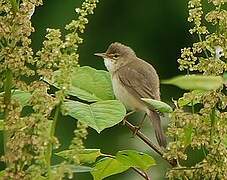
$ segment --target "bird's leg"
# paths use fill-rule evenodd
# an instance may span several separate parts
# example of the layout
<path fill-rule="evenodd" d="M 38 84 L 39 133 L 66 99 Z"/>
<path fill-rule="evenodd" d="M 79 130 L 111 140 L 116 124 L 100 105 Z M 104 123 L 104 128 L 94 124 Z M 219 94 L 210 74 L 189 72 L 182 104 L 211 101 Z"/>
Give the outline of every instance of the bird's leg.
<path fill-rule="evenodd" d="M 135 130 L 133 134 L 133 135 L 137 134 L 137 132 L 141 129 L 147 114 L 145 113 L 142 119 L 136 127 L 135 125 Z"/>
<path fill-rule="evenodd" d="M 125 121 L 127 121 L 127 119 L 126 118 L 132 114 L 136 112 L 137 111 L 132 110 L 134 111 L 131 111 L 125 115 L 125 116 L 122 122 L 123 122 L 123 125 L 125 125 Z"/>

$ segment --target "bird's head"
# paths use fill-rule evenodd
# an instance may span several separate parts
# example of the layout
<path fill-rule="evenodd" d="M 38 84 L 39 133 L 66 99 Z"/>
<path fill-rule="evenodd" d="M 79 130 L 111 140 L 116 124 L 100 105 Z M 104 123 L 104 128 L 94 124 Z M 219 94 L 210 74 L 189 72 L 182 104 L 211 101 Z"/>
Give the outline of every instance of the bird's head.
<path fill-rule="evenodd" d="M 106 67 L 110 72 L 115 70 L 128 63 L 136 57 L 136 55 L 134 51 L 129 47 L 117 42 L 115 42 L 110 45 L 105 53 L 95 53 L 95 55 L 103 58 Z"/>

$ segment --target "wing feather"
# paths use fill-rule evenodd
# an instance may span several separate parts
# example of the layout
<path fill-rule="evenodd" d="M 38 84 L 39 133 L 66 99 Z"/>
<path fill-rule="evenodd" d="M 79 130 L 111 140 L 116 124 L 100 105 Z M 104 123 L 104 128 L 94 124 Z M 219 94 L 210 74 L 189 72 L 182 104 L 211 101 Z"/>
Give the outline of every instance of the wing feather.
<path fill-rule="evenodd" d="M 147 98 L 160 99 L 159 90 L 159 79 L 157 74 L 154 68 L 149 64 L 144 61 L 142 63 L 141 60 L 136 60 L 136 63 L 135 61 L 125 66 L 118 70 L 118 77 L 123 86 L 127 87 L 128 92 L 138 97 L 139 98 Z M 138 68 L 133 68 L 136 66 Z"/>

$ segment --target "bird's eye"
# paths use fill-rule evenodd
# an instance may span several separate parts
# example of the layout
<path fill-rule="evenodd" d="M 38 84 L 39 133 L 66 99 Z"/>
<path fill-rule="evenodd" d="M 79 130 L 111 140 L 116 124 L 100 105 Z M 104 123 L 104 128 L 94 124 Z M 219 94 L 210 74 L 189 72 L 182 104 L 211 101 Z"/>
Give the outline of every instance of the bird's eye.
<path fill-rule="evenodd" d="M 118 59 L 119 58 L 119 54 L 114 54 L 113 57 L 113 59 Z"/>

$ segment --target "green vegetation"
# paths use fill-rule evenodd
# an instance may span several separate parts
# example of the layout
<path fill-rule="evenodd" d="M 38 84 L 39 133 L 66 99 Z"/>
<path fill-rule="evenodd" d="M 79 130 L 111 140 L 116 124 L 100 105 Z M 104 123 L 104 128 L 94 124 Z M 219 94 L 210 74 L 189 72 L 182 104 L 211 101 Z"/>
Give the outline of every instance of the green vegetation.
<path fill-rule="evenodd" d="M 178 60 L 180 70 L 186 70 L 186 74 L 162 82 L 166 84 L 174 85 L 189 91 L 177 100 L 173 100 L 174 108 L 161 101 L 143 98 L 143 100 L 155 109 L 169 117 L 168 130 L 167 134 L 170 140 L 166 150 L 158 147 L 134 125 L 130 124 L 127 120 L 128 115 L 124 106 L 119 101 L 115 100 L 108 72 L 86 66 L 80 67 L 78 63 L 79 58 L 78 47 L 84 42 L 81 37 L 88 22 L 88 16 L 94 13 L 98 0 L 84 0 L 80 9 L 76 7 L 77 18 L 65 26 L 66 34 L 62 35 L 60 29 L 48 29 L 41 49 L 35 53 L 32 49 L 30 36 L 34 29 L 31 25 L 31 17 L 36 6 L 42 5 L 42 0 L 13 0 L 9 1 L 1 0 L 0 5 L 1 18 L 0 35 L 0 129 L 3 133 L 4 147 L 4 153 L 1 159 L 5 165 L 5 169 L 0 172 L 0 177 L 4 179 L 55 179 L 72 178 L 78 173 L 90 173 L 95 180 L 99 180 L 131 169 L 140 176 L 149 180 L 148 170 L 157 163 L 154 157 L 146 153 L 135 150 L 120 150 L 113 155 L 102 152 L 99 148 L 89 149 L 83 144 L 88 135 L 87 127 L 94 129 L 99 133 L 107 128 L 113 127 L 121 122 L 154 151 L 168 164 L 169 168 L 166 175 L 170 179 L 225 179 L 227 175 L 226 169 L 227 151 L 227 116 L 226 75 L 224 74 L 227 69 L 226 59 L 227 55 L 227 11 L 223 8 L 227 5 L 225 0 L 208 0 L 212 7 L 209 11 L 204 10 L 201 0 L 190 0 L 188 4 L 189 12 L 188 21 L 194 24 L 190 32 L 199 40 L 190 47 L 182 49 L 181 56 Z M 55 135 L 58 122 L 63 120 L 72 118 L 77 126 L 74 131 L 74 136 L 68 148 L 55 154 L 61 143 Z M 57 156 L 61 159 L 57 163 L 53 162 L 53 156 Z M 192 160 L 194 156 L 199 158 Z M 208 28 L 207 24 L 213 25 Z"/>

